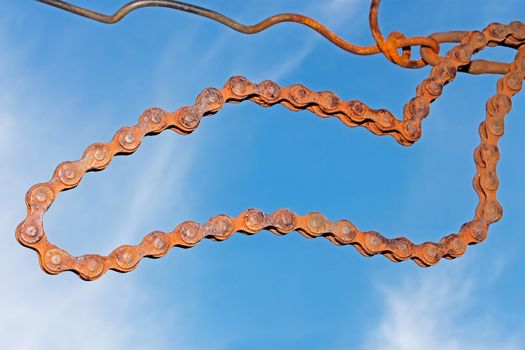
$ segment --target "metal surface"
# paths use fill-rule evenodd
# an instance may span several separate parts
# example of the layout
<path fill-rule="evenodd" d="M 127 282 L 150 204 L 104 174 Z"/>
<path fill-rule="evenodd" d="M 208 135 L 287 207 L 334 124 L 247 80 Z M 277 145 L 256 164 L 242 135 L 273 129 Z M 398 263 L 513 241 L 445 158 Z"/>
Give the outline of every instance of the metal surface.
<path fill-rule="evenodd" d="M 232 77 L 221 89 L 207 88 L 197 98 L 195 104 L 170 113 L 156 108 L 145 110 L 136 125 L 120 129 L 109 143 L 95 143 L 88 147 L 80 160 L 65 162 L 57 167 L 50 181 L 32 186 L 26 196 L 27 216 L 17 228 L 16 235 L 20 243 L 37 251 L 42 268 L 51 275 L 71 270 L 86 280 L 98 279 L 109 269 L 124 272 L 134 269 L 143 257 L 162 257 L 173 247 L 190 248 L 206 237 L 221 242 L 237 232 L 253 234 L 265 229 L 280 235 L 295 231 L 309 238 L 323 236 L 338 245 L 352 245 L 362 254 L 368 256 L 381 254 L 396 262 L 411 259 L 421 266 L 432 266 L 442 258 L 452 259 L 463 255 L 469 245 L 485 240 L 490 225 L 502 217 L 502 208 L 496 196 L 499 183 L 496 169 L 499 158 L 498 142 L 504 132 L 504 118 L 511 108 L 511 99 L 522 87 L 525 76 L 525 24 L 517 21 L 507 25 L 493 23 L 481 31 L 436 34 L 427 38 L 405 38 L 399 33 L 391 34 L 385 41 L 377 24 L 378 0 L 372 0 L 370 21 L 377 48 L 391 61 L 402 66 L 415 68 L 425 63 L 434 64 L 429 77 L 416 88 L 416 96 L 405 105 L 402 118 L 398 119 L 386 109 L 373 110 L 358 100 L 344 101 L 331 92 L 314 92 L 301 85 L 282 87 L 268 80 L 255 84 L 242 77 Z M 486 102 L 486 117 L 479 127 L 481 142 L 473 154 L 477 170 L 472 184 L 480 200 L 473 219 L 460 227 L 457 233 L 445 236 L 438 242 L 414 243 L 403 237 L 389 239 L 374 231 L 361 231 L 348 220 L 331 221 L 319 213 L 311 213 L 301 216 L 285 208 L 269 214 L 251 208 L 234 217 L 219 215 L 202 224 L 188 221 L 181 224 L 168 233 L 158 231 L 150 233 L 136 246 L 120 246 L 107 256 L 92 254 L 75 257 L 49 242 L 44 231 L 43 216 L 60 192 L 77 186 L 86 172 L 105 169 L 115 155 L 132 154 L 140 145 L 143 137 L 157 134 L 169 129 L 183 135 L 193 132 L 199 125 L 204 116 L 217 113 L 225 103 L 237 103 L 248 100 L 265 107 L 281 104 L 293 111 L 308 110 L 321 117 L 336 117 L 349 127 L 363 126 L 376 135 L 389 135 L 402 145 L 409 146 L 420 138 L 422 120 L 430 113 L 430 104 L 441 95 L 444 86 L 454 80 L 457 71 L 471 72 L 472 67 L 477 67 L 477 73 L 505 73 L 497 84 L 497 93 Z M 517 54 L 513 63 L 504 65 L 488 62 L 472 61 L 472 55 L 487 47 L 501 45 L 516 48 Z M 423 60 L 410 60 L 410 49 L 405 47 L 401 56 L 397 51 L 399 40 L 412 40 L 412 45 L 422 45 Z M 443 57 L 437 56 L 438 48 L 432 42 L 452 42 L 461 41 Z M 45 2 L 62 3 L 55 0 L 41 0 Z M 424 52 L 423 47 L 435 53 Z M 153 1 L 138 1 L 143 4 Z"/>

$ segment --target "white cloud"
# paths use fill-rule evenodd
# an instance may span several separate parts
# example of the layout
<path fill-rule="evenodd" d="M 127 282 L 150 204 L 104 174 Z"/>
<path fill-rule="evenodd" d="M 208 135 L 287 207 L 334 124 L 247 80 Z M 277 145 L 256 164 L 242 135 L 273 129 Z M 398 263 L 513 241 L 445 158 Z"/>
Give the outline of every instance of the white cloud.
<path fill-rule="evenodd" d="M 280 63 L 278 67 L 274 67 L 270 69 L 264 73 L 259 80 L 268 80 L 266 79 L 277 81 L 291 72 L 295 69 L 299 67 L 303 60 L 310 55 L 316 46 L 316 42 L 312 40 L 304 43 L 296 52 L 296 53 Z"/>
<path fill-rule="evenodd" d="M 172 135 L 173 138 L 164 142 L 156 148 L 157 152 L 153 155 L 153 163 L 142 169 L 141 173 L 135 175 L 133 181 L 136 189 L 135 194 L 131 200 L 130 207 L 127 214 L 121 221 L 119 232 L 114 238 L 114 242 L 127 242 L 131 236 L 141 225 L 142 220 L 156 212 L 159 207 L 174 203 L 174 194 L 177 194 L 178 202 L 183 205 L 185 201 L 183 199 L 184 184 L 188 174 L 191 169 L 194 162 L 196 149 L 185 149 L 180 153 L 180 144 L 178 139 L 179 135 Z M 173 166 L 173 158 L 177 152 L 177 164 L 176 176 L 170 176 L 168 181 L 165 180 L 165 175 L 169 169 Z M 163 194 L 159 194 L 156 187 L 151 184 L 163 183 Z"/>
<path fill-rule="evenodd" d="M 343 23 L 343 22 L 347 23 L 348 20 L 357 13 L 358 10 L 361 10 L 360 6 L 366 5 L 367 9 L 370 1 L 364 0 L 330 0 L 323 3 L 320 9 L 321 15 L 327 20 L 326 24 L 330 26 L 337 26 Z"/>
<path fill-rule="evenodd" d="M 319 18 L 315 18 L 333 31 L 337 32 L 337 28 L 342 24 L 351 25 L 351 18 L 358 14 L 361 5 L 368 1 L 360 0 L 331 0 L 320 3 L 312 3 L 305 9 L 305 13 L 314 13 L 319 14 Z M 278 80 L 297 69 L 300 65 L 317 47 L 318 43 L 327 39 L 318 34 L 307 40 L 301 40 L 298 37 L 294 39 L 296 43 L 302 42 L 295 51 L 295 53 L 275 66 L 270 67 L 264 70 L 257 78 L 260 80 L 272 79 L 270 80 Z"/>
<path fill-rule="evenodd" d="M 498 324 L 496 317 L 488 312 L 483 300 L 479 300 L 476 291 L 483 287 L 483 283 L 495 283 L 497 271 L 489 271 L 489 275 L 495 280 L 489 281 L 482 279 L 479 271 L 466 273 L 456 265 L 448 268 L 427 269 L 406 280 L 400 287 L 393 288 L 383 285 L 379 288 L 384 304 L 380 306 L 383 311 L 378 323 L 368 333 L 365 343 L 364 349 L 406 350 L 419 349 L 438 350 L 475 349 L 479 350 L 492 349 L 522 349 L 523 336 L 508 331 Z"/>

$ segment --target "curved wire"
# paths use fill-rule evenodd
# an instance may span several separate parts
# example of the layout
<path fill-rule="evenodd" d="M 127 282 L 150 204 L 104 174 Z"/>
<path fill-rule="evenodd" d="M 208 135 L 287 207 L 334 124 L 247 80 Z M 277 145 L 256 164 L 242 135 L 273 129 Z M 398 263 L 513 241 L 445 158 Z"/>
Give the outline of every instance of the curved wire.
<path fill-rule="evenodd" d="M 111 15 L 107 15 L 60 0 L 35 0 L 37 1 L 102 23 L 111 24 L 117 23 L 131 12 L 141 8 L 150 7 L 163 7 L 190 13 L 211 19 L 243 34 L 254 34 L 280 23 L 289 22 L 300 24 L 316 31 L 335 45 L 348 52 L 359 55 L 372 55 L 382 53 L 392 62 L 406 68 L 420 68 L 428 64 L 435 65 L 442 59 L 439 55 L 439 43 L 446 42 L 459 42 L 467 32 L 461 31 L 455 31 L 433 34 L 428 37 L 405 37 L 400 33 L 394 32 L 385 40 L 380 31 L 378 23 L 378 16 L 380 0 L 372 0 L 370 12 L 370 26 L 376 45 L 362 46 L 353 44 L 345 40 L 324 25 L 309 17 L 300 14 L 286 13 L 274 15 L 252 25 L 247 25 L 240 23 L 225 15 L 209 9 L 175 0 L 134 0 L 126 4 Z M 481 60 L 475 60 L 460 70 L 474 74 L 502 74 L 508 71 L 510 64 Z M 410 50 L 411 46 L 420 46 L 423 60 L 410 60 Z M 397 50 L 403 48 L 403 55 L 399 55 Z"/>
<path fill-rule="evenodd" d="M 246 34 L 253 34 L 258 33 L 274 25 L 285 22 L 291 22 L 300 24 L 308 27 L 316 31 L 337 46 L 351 53 L 361 55 L 371 55 L 379 53 L 380 49 L 376 45 L 366 46 L 361 46 L 352 44 L 340 37 L 324 25 L 309 17 L 298 14 L 286 13 L 274 15 L 252 25 L 246 25 L 238 22 L 227 16 L 212 10 L 179 1 L 171 0 L 135 0 L 126 4 L 119 9 L 112 15 L 106 15 L 60 0 L 36 0 L 42 3 L 53 6 L 72 13 L 107 24 L 113 24 L 121 20 L 132 11 L 142 8 L 149 7 L 164 7 L 194 14 L 200 16 L 205 17 L 225 25 L 234 30 Z"/>

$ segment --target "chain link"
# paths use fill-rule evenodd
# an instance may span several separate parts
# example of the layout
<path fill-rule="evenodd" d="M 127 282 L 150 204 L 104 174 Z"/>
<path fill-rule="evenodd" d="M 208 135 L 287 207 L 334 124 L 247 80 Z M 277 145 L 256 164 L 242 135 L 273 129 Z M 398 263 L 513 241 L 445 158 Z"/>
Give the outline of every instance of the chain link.
<path fill-rule="evenodd" d="M 125 273 L 134 269 L 143 257 L 162 257 L 173 247 L 192 247 L 205 238 L 221 242 L 239 231 L 250 235 L 266 229 L 280 236 L 295 231 L 309 238 L 324 237 L 337 245 L 352 245 L 365 257 L 381 254 L 396 262 L 411 259 L 421 266 L 433 266 L 442 258 L 452 259 L 464 254 L 468 245 L 479 243 L 487 237 L 489 226 L 502 218 L 502 208 L 496 196 L 499 183 L 496 168 L 499 158 L 498 142 L 504 131 L 504 118 L 511 108 L 511 98 L 521 89 L 525 74 L 525 25 L 514 21 L 511 25 L 492 24 L 482 31 L 471 31 L 433 67 L 429 77 L 416 88 L 416 96 L 404 106 L 402 120 L 385 109 L 374 110 L 357 100 L 345 101 L 329 91 L 315 92 L 300 84 L 284 88 L 269 80 L 256 84 L 242 77 L 231 77 L 222 89 L 207 88 L 198 96 L 194 105 L 183 107 L 172 113 L 156 108 L 146 109 L 135 126 L 121 128 L 109 143 L 96 143 L 87 147 L 80 160 L 61 163 L 56 169 L 50 181 L 32 186 L 26 194 L 27 216 L 16 229 L 16 236 L 20 243 L 37 251 L 42 269 L 52 275 L 71 270 L 87 281 L 97 279 L 110 269 Z M 205 223 L 185 221 L 169 233 L 158 231 L 151 232 L 137 245 L 122 245 L 107 256 L 89 254 L 76 257 L 48 241 L 44 230 L 43 217 L 60 192 L 76 187 L 86 173 L 107 168 L 114 156 L 131 154 L 137 150 L 145 136 L 154 135 L 169 129 L 183 135 L 191 133 L 199 126 L 203 117 L 217 112 L 227 103 L 236 103 L 248 100 L 266 108 L 280 103 L 292 111 L 307 110 L 321 117 L 336 117 L 349 127 L 363 126 L 376 135 L 391 135 L 400 145 L 410 146 L 422 136 L 421 121 L 429 114 L 430 104 L 441 95 L 443 87 L 454 79 L 460 69 L 471 64 L 472 55 L 488 46 L 513 42 L 518 52 L 508 71 L 498 82 L 496 95 L 488 100 L 486 107 L 486 118 L 479 127 L 481 143 L 474 153 L 476 172 L 473 183 L 479 202 L 473 219 L 462 226 L 457 233 L 447 235 L 437 242 L 414 243 L 403 237 L 389 239 L 374 231 L 363 231 L 347 220 L 332 221 L 316 212 L 300 216 L 288 209 L 280 209 L 273 213 L 264 213 L 257 209 L 248 209 L 234 217 L 222 214 L 213 217 Z"/>

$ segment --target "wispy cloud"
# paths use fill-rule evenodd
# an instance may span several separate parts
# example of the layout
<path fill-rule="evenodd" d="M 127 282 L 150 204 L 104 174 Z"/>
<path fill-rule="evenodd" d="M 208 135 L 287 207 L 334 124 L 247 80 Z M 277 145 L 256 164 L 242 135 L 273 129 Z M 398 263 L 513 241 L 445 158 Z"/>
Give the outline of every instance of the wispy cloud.
<path fill-rule="evenodd" d="M 523 333 L 514 333 L 499 325 L 495 316 L 487 312 L 483 301 L 477 295 L 476 290 L 483 287 L 483 283 L 496 283 L 499 266 L 491 271 L 493 282 L 481 279 L 480 273 L 459 269 L 459 266 L 454 266 L 449 269 L 425 270 L 408 279 L 400 287 L 392 289 L 382 285 L 379 289 L 384 303 L 381 307 L 383 311 L 378 323 L 372 327 L 367 336 L 364 349 L 409 350 L 414 349 L 445 349 L 449 350 L 464 349 L 505 349 L 509 350 L 522 349 Z"/>
<path fill-rule="evenodd" d="M 172 206 L 176 202 L 180 203 L 181 207 L 185 204 L 184 195 L 184 184 L 195 158 L 196 148 L 181 150 L 181 146 L 176 134 L 172 139 L 168 140 L 164 139 L 156 148 L 156 152 L 152 156 L 154 160 L 148 167 L 144 167 L 140 173 L 135 175 L 132 181 L 136 189 L 135 194 L 131 199 L 127 215 L 121 220 L 119 232 L 114 238 L 114 243 L 119 244 L 123 242 L 128 242 L 134 235 L 144 219 L 155 213 L 159 208 L 168 205 Z M 158 193 L 158 189 L 154 184 L 162 183 L 163 193 Z M 176 166 L 176 171 L 168 171 L 173 168 L 175 155 L 177 159 Z M 165 173 L 175 173 L 175 176 L 171 176 L 166 180 Z M 178 202 L 172 199 L 178 197 Z"/>
<path fill-rule="evenodd" d="M 344 23 L 347 25 L 351 23 L 350 19 L 357 14 L 360 7 L 366 1 L 362 0 L 332 0 L 319 3 L 312 3 L 305 8 L 305 13 L 317 13 L 316 19 L 320 21 L 332 30 L 337 32 L 337 28 Z M 303 42 L 298 47 L 293 55 L 282 61 L 277 65 L 264 69 L 261 73 L 259 79 L 267 79 L 278 80 L 297 69 L 308 56 L 313 53 L 320 41 L 327 40 L 319 35 L 314 36 L 311 36 L 309 40 L 303 41 L 296 37 L 295 42 Z"/>
<path fill-rule="evenodd" d="M 191 198 L 197 197 L 199 193 L 195 188 L 191 188 L 191 196 L 187 194 L 186 184 L 190 173 L 197 159 L 202 162 L 201 147 L 201 142 L 197 139 L 184 147 L 180 143 L 182 135 L 172 134 L 169 139 L 155 140 L 147 140 L 156 143 L 154 147 L 153 161 L 132 178 L 136 190 L 134 195 L 131 199 L 128 214 L 123 217 L 120 223 L 119 233 L 115 239 L 118 244 L 128 241 L 132 237 L 137 239 L 136 232 L 144 220 L 161 208 L 170 207 L 177 207 L 178 214 L 184 214 L 191 203 Z M 226 34 L 219 36 L 193 64 L 192 69 L 182 72 L 177 68 L 176 59 L 178 52 L 197 52 L 202 49 L 203 43 L 196 40 L 199 33 L 198 27 L 189 27 L 186 31 L 175 34 L 159 52 L 158 60 L 155 64 L 158 73 L 155 77 L 154 86 L 158 99 L 163 103 L 173 104 L 173 96 L 184 105 L 191 104 L 197 96 L 188 96 L 188 86 L 197 92 L 205 86 L 196 87 L 195 83 L 207 77 L 216 68 L 215 63 L 217 54 L 221 52 L 228 43 Z M 152 184 L 162 183 L 163 192 L 159 193 L 158 188 Z M 168 180 L 165 174 L 170 174 Z M 173 226 L 179 223 L 173 221 Z M 174 108 L 183 107 L 179 105 Z"/>

